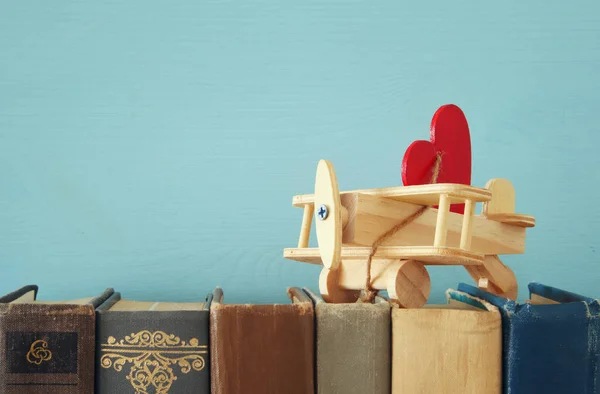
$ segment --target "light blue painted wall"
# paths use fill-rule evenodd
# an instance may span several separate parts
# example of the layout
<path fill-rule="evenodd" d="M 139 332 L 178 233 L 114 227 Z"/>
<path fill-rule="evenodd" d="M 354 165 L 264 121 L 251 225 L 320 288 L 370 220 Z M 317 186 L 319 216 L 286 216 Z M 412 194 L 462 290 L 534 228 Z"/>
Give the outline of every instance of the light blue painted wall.
<path fill-rule="evenodd" d="M 456 1 L 286 2 L 126 1 L 0 1 L 0 293 L 25 284 L 39 283 L 42 297 L 57 299 L 93 294 L 113 285 L 128 298 L 178 300 L 200 299 L 216 285 L 223 286 L 227 302 L 285 302 L 285 287 L 295 285 L 317 288 L 319 267 L 283 260 L 282 249 L 296 244 L 302 212 L 291 207 L 291 195 L 312 191 L 317 160 L 325 157 L 334 163 L 342 189 L 399 185 L 402 154 L 412 140 L 426 138 L 431 117 L 440 104 L 455 103 L 465 111 L 471 128 L 473 149 L 473 184 L 482 186 L 491 177 L 507 177 L 516 185 L 518 210 L 536 215 L 539 225 L 529 232 L 527 254 L 503 259 L 518 274 L 523 299 L 527 282 L 536 280 L 593 296 L 600 296 L 598 176 L 598 106 L 600 102 L 600 2 L 530 1 L 480 2 Z M 432 301 L 442 301 L 444 290 L 470 278 L 461 267 L 432 269 Z"/>

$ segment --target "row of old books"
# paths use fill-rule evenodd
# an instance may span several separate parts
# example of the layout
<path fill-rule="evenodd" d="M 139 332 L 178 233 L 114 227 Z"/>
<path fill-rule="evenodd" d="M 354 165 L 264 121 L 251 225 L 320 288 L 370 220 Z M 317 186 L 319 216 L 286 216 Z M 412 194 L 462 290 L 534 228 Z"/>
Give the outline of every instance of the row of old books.
<path fill-rule="evenodd" d="M 600 309 L 597 300 L 537 283 L 530 283 L 530 300 L 522 304 L 490 294 L 464 283 L 446 292 L 447 303 L 416 309 L 400 309 L 379 296 L 374 303 L 328 304 L 309 289 L 291 288 L 287 290 L 291 302 L 287 304 L 257 305 L 224 303 L 222 290 L 218 288 L 200 303 L 146 302 L 126 300 L 111 288 L 99 296 L 64 302 L 45 302 L 37 299 L 38 286 L 27 286 L 0 298 L 0 393 L 79 393 L 120 394 L 124 393 L 303 394 L 471 393 L 475 394 L 524 393 L 598 393 Z"/>

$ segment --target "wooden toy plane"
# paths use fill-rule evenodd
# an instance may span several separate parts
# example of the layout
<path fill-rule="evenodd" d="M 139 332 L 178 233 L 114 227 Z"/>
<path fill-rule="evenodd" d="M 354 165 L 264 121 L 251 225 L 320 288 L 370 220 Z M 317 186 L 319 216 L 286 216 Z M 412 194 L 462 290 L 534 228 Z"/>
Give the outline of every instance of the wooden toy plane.
<path fill-rule="evenodd" d="M 324 265 L 319 282 L 320 291 L 327 302 L 351 302 L 356 300 L 365 283 L 366 261 L 371 250 L 370 245 L 382 234 L 424 205 L 438 205 L 438 209 L 431 208 L 384 243 L 373 257 L 371 286 L 375 289 L 388 291 L 389 297 L 405 307 L 421 307 L 429 297 L 430 281 L 425 265 L 463 265 L 480 286 L 494 293 L 516 298 L 517 283 L 513 273 L 496 255 L 524 253 L 526 228 L 535 226 L 535 217 L 515 213 L 514 189 L 507 179 L 491 179 L 484 189 L 460 184 L 436 184 L 417 186 L 405 186 L 339 192 L 334 166 L 324 159 L 318 163 L 314 194 L 294 196 L 293 205 L 304 209 L 298 248 L 285 248 L 284 257 L 291 260 Z M 313 215 L 317 217 L 315 223 L 318 248 L 308 248 Z M 450 204 L 465 203 L 465 214 L 449 212 Z M 474 215 L 475 204 L 483 203 L 481 215 Z"/>
<path fill-rule="evenodd" d="M 526 228 L 535 226 L 535 218 L 529 215 L 515 213 L 515 193 L 511 182 L 506 179 L 492 179 L 482 188 L 456 183 L 440 183 L 347 191 L 340 192 L 334 167 L 329 161 L 321 160 L 317 167 L 314 194 L 293 196 L 293 205 L 304 210 L 298 246 L 284 250 L 284 258 L 324 266 L 319 279 L 320 292 L 326 301 L 335 303 L 354 302 L 360 295 L 360 290 L 365 288 L 368 259 L 374 242 L 400 222 L 412 215 L 424 206 L 429 207 L 423 214 L 390 237 L 377 249 L 371 264 L 371 289 L 387 290 L 389 297 L 403 307 L 418 308 L 426 303 L 430 290 L 430 278 L 425 265 L 463 265 L 479 286 L 493 293 L 515 299 L 517 295 L 517 281 L 512 270 L 502 263 L 497 255 L 525 253 Z M 307 247 L 314 215 L 318 248 Z M 453 204 L 464 204 L 464 214 L 451 211 Z M 476 203 L 482 203 L 481 214 L 475 215 Z"/>

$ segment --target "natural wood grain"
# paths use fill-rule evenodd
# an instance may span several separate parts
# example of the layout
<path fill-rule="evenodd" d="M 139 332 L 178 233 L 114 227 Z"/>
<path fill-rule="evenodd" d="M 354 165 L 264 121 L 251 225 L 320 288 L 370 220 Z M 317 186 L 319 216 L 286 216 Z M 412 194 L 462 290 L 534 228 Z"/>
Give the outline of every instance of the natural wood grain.
<path fill-rule="evenodd" d="M 297 206 L 304 206 L 304 213 L 299 248 L 284 250 L 284 258 L 322 265 L 332 270 L 322 271 L 320 281 L 323 293 L 332 300 L 347 300 L 349 295 L 342 290 L 358 290 L 367 287 L 377 290 L 387 289 L 389 296 L 403 307 L 419 308 L 426 303 L 430 289 L 430 278 L 423 264 L 452 265 L 463 265 L 482 289 L 511 298 L 516 298 L 518 289 L 515 274 L 496 257 L 498 253 L 523 253 L 525 244 L 525 227 L 532 225 L 530 216 L 514 214 L 514 190 L 509 180 L 493 179 L 486 186 L 488 190 L 453 184 L 438 184 L 386 189 L 368 189 L 340 194 L 333 165 L 324 159 L 318 165 L 314 196 L 306 195 L 293 197 Z M 329 210 L 328 216 L 318 220 L 316 225 L 319 248 L 306 248 L 306 214 L 312 207 L 319 207 L 316 212 Z M 452 202 L 464 202 L 463 215 L 450 211 Z M 475 206 L 478 201 L 485 202 L 482 216 L 474 216 Z M 454 245 L 458 244 L 458 248 L 448 245 L 449 233 Z M 410 219 L 406 226 L 398 228 L 398 224 Z M 482 190 L 491 194 L 492 200 L 485 196 Z M 499 220 L 489 220 L 489 215 Z M 437 204 L 437 210 L 430 207 Z"/>
<path fill-rule="evenodd" d="M 422 263 L 410 260 L 403 260 L 380 259 L 373 261 L 371 267 L 371 279 L 370 288 L 378 290 L 387 290 L 389 298 L 393 300 L 399 305 L 408 308 L 419 308 L 425 304 L 429 295 L 431 286 L 429 275 Z M 330 302 L 352 302 L 356 300 L 360 292 L 365 286 L 365 273 L 367 269 L 366 261 L 360 260 L 342 260 L 338 269 L 335 271 L 323 268 L 319 279 L 321 295 Z"/>
<path fill-rule="evenodd" d="M 399 247 L 387 246 L 382 246 L 378 250 L 373 260 L 380 258 L 385 259 L 398 259 L 417 260 L 426 265 L 478 265 L 483 263 L 484 255 L 449 247 L 440 248 L 421 246 L 403 246 Z M 323 264 L 320 253 L 319 248 L 286 248 L 284 251 L 284 258 L 297 261 L 315 264 Z M 371 250 L 369 247 L 344 247 L 341 252 L 341 260 L 366 260 Z"/>
<path fill-rule="evenodd" d="M 342 192 L 342 194 L 351 193 L 359 193 L 388 198 L 420 205 L 435 205 L 439 203 L 439 194 L 447 194 L 450 204 L 463 203 L 469 199 L 478 202 L 483 202 L 491 200 L 492 193 L 488 190 L 472 186 L 457 184 L 442 184 L 438 184 L 411 186 L 401 186 L 384 188 L 368 189 L 364 189 Z M 295 195 L 291 204 L 296 207 L 302 207 L 307 204 L 315 202 L 315 194 Z"/>
<path fill-rule="evenodd" d="M 304 248 L 308 247 L 312 222 L 314 211 L 314 204 L 308 204 L 304 206 L 303 216 L 302 220 L 300 236 L 299 237 L 298 248 Z"/>
<path fill-rule="evenodd" d="M 467 200 L 465 203 L 464 210 L 462 227 L 461 231 L 460 246 L 461 249 L 470 250 L 471 248 L 473 220 L 473 216 L 475 207 L 475 202 L 472 200 Z"/>
<path fill-rule="evenodd" d="M 400 222 L 420 209 L 419 205 L 357 193 L 342 195 L 342 202 L 349 212 L 349 220 L 343 231 L 343 236 L 342 240 L 344 244 L 362 246 L 370 246 L 383 234 Z M 483 254 L 524 254 L 525 246 L 526 230 L 523 228 L 488 220 L 478 215 L 474 215 L 470 222 L 471 234 L 471 240 L 470 251 Z M 389 238 L 382 244 L 386 246 L 433 245 L 437 212 L 436 208 L 429 208 L 424 214 Z M 450 247 L 459 247 L 465 228 L 464 222 L 465 216 L 449 211 L 447 218 L 447 234 L 446 245 Z"/>
<path fill-rule="evenodd" d="M 502 263 L 498 256 L 494 255 L 486 255 L 482 265 L 476 266 L 465 266 L 468 273 L 479 286 L 492 293 L 512 299 L 516 299 L 518 292 L 518 283 L 514 272 L 508 267 Z M 479 285 L 482 279 L 486 279 L 488 282 L 487 284 Z"/>
<path fill-rule="evenodd" d="M 450 200 L 448 195 L 444 194 L 439 196 L 439 204 L 436 223 L 434 241 L 433 245 L 436 247 L 442 247 L 446 246 L 447 230 L 447 224 L 449 212 L 450 204 Z"/>
<path fill-rule="evenodd" d="M 339 269 L 338 281 L 340 288 L 349 289 L 360 290 L 365 288 L 365 274 L 367 270 L 367 264 L 365 260 L 342 260 Z M 371 269 L 371 288 L 378 290 L 386 290 L 389 284 L 388 280 L 390 276 L 394 276 L 399 269 L 403 261 L 396 259 L 377 259 L 372 262 Z"/>
<path fill-rule="evenodd" d="M 319 278 L 319 288 L 321 295 L 326 302 L 333 303 L 353 303 L 357 301 L 360 296 L 360 287 L 353 289 L 347 289 L 341 286 L 340 276 L 343 275 L 342 270 L 331 270 L 326 267 L 324 267 L 321 272 Z"/>
<path fill-rule="evenodd" d="M 513 185 L 508 179 L 496 178 L 487 182 L 486 187 L 492 194 L 492 200 L 482 203 L 482 216 L 486 217 L 491 220 L 522 227 L 535 227 L 535 217 L 528 215 L 515 213 L 515 191 Z"/>
<path fill-rule="evenodd" d="M 328 215 L 323 221 L 317 217 L 315 222 L 317 239 L 323 265 L 328 268 L 335 270 L 339 264 L 341 256 L 342 236 L 342 230 L 343 226 L 340 196 L 336 175 L 332 163 L 326 160 L 320 160 L 318 164 L 315 182 L 315 193 L 314 198 L 315 214 L 319 215 L 319 208 L 322 204 L 328 209 Z"/>
<path fill-rule="evenodd" d="M 400 262 L 397 270 L 393 274 L 388 276 L 388 282 L 387 289 L 389 298 L 404 308 L 419 308 L 426 304 L 431 290 L 431 283 L 429 275 L 425 267 L 419 262 L 409 260 Z"/>
<path fill-rule="evenodd" d="M 506 224 L 520 227 L 527 228 L 535 227 L 536 221 L 535 217 L 528 215 L 524 214 L 508 213 L 498 213 L 496 214 L 488 214 L 487 219 L 491 220 Z"/>
<path fill-rule="evenodd" d="M 488 181 L 485 186 L 492 194 L 492 200 L 483 203 L 482 211 L 482 215 L 486 216 L 492 214 L 515 213 L 515 191 L 513 185 L 508 179 L 500 178 L 496 178 Z"/>

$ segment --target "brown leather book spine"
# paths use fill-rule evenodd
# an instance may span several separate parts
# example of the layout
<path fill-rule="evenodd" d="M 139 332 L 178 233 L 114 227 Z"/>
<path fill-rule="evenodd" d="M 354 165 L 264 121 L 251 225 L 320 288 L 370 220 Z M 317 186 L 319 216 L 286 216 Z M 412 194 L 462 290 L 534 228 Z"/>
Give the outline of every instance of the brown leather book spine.
<path fill-rule="evenodd" d="M 264 394 L 314 394 L 314 313 L 311 301 L 301 290 L 295 288 L 287 291 L 294 304 L 256 305 L 226 305 L 222 303 L 222 291 L 216 289 L 211 311 L 211 394 L 259 393 Z"/>
<path fill-rule="evenodd" d="M 31 394 L 93 394 L 94 384 L 95 313 L 93 305 L 0 304 L 0 356 L 2 360 L 0 367 L 0 394 L 24 393 Z"/>

